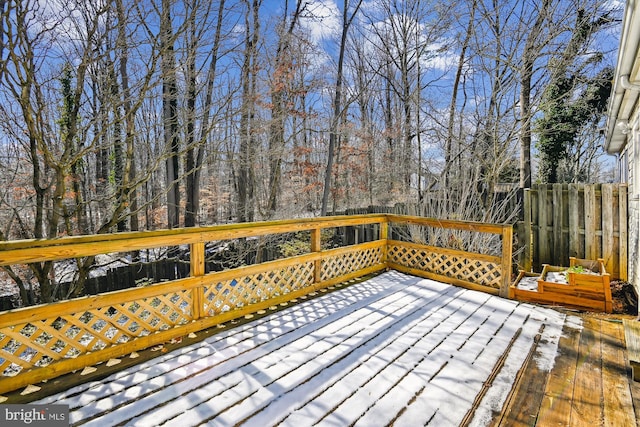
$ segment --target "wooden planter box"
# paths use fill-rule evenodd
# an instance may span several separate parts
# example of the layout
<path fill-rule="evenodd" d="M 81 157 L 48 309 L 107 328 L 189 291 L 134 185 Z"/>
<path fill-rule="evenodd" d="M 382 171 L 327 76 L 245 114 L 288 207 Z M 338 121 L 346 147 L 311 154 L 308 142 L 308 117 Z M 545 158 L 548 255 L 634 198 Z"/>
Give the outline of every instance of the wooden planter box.
<path fill-rule="evenodd" d="M 584 260 L 571 257 L 570 262 L 570 267 L 581 266 L 597 274 L 575 272 L 565 267 L 552 266 L 545 264 L 540 274 L 521 271 L 516 281 L 511 285 L 509 294 L 511 298 L 525 301 L 556 305 L 585 310 L 601 311 L 610 313 L 612 309 L 612 301 L 609 274 L 605 272 L 603 260 Z M 519 285 L 525 277 L 537 277 L 537 290 L 519 289 Z M 564 275 L 565 271 L 567 276 L 566 283 L 559 283 L 555 281 L 547 280 L 549 273 L 560 273 Z"/>

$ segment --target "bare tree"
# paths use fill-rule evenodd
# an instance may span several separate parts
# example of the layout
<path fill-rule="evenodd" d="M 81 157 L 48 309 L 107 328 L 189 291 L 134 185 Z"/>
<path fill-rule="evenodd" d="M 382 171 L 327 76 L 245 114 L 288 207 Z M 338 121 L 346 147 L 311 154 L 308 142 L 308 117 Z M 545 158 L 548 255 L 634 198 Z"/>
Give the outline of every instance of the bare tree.
<path fill-rule="evenodd" d="M 530 188 L 532 180 L 531 163 L 531 149 L 532 127 L 533 111 L 532 113 L 531 99 L 532 81 L 534 73 L 534 66 L 536 61 L 541 55 L 541 51 L 545 45 L 545 41 L 540 39 L 549 16 L 551 4 L 551 0 L 543 0 L 539 7 L 535 16 L 535 20 L 531 26 L 527 25 L 529 30 L 522 53 L 521 69 L 520 74 L 520 118 L 521 122 L 520 141 L 520 188 Z"/>
<path fill-rule="evenodd" d="M 12 125 L 24 129 L 24 135 L 13 134 L 23 144 L 29 157 L 31 182 L 35 197 L 31 207 L 34 216 L 22 212 L 18 218 L 24 237 L 43 238 L 54 238 L 62 234 L 71 234 L 88 231 L 87 208 L 81 162 L 95 147 L 96 141 L 88 130 L 93 127 L 92 118 L 84 120 L 81 114 L 89 67 L 98 60 L 96 44 L 100 42 L 101 22 L 106 10 L 92 5 L 69 5 L 72 9 L 60 9 L 54 17 L 60 26 L 84 36 L 73 43 L 58 46 L 55 42 L 62 28 L 45 24 L 53 18 L 49 11 L 43 11 L 37 4 L 29 2 L 12 3 L 12 13 L 3 17 L 7 22 L 4 41 L 7 54 L 7 72 L 3 76 L 1 90 L 5 101 L 1 119 L 13 121 Z M 52 262 L 30 263 L 29 268 L 39 284 L 42 301 L 48 301 L 55 299 L 55 279 Z M 46 65 L 53 48 L 57 48 L 66 55 L 66 62 L 58 63 L 60 79 L 52 78 L 56 71 L 47 69 Z M 92 260 L 79 261 L 79 269 L 87 269 Z M 14 279 L 19 287 L 24 281 L 15 274 Z M 19 109 L 19 113 L 13 110 L 13 104 Z"/>
<path fill-rule="evenodd" d="M 0 16 L 2 16 L 2 19 L 0 19 L 0 80 L 2 79 L 2 75 L 6 70 L 5 47 L 5 26 L 7 23 L 4 17 L 6 14 L 10 13 L 12 6 L 11 1 L 5 0 L 0 0 Z"/>
<path fill-rule="evenodd" d="M 329 144 L 327 156 L 327 164 L 325 173 L 321 212 L 323 216 L 327 214 L 327 208 L 329 195 L 331 187 L 331 180 L 336 146 L 338 138 L 338 129 L 340 121 L 343 119 L 343 108 L 342 104 L 343 100 L 343 70 L 345 53 L 349 28 L 353 22 L 362 4 L 363 0 L 356 0 L 351 13 L 351 5 L 349 0 L 344 0 L 342 16 L 342 31 L 340 40 L 334 97 L 333 100 L 333 110 L 330 123 L 329 132 Z"/>
<path fill-rule="evenodd" d="M 254 168 L 255 154 L 257 148 L 255 122 L 256 117 L 257 77 L 257 68 L 259 33 L 260 29 L 259 12 L 261 0 L 252 0 L 251 5 L 248 0 L 244 0 L 246 4 L 245 27 L 245 43 L 244 60 L 241 72 L 242 100 L 240 124 L 240 147 L 237 183 L 238 197 L 238 218 L 239 222 L 253 221 L 255 213 L 255 172 Z"/>
<path fill-rule="evenodd" d="M 454 141 L 459 138 L 455 133 L 456 113 L 456 109 L 458 101 L 458 94 L 460 89 L 463 72 L 467 59 L 467 53 L 473 33 L 475 22 L 475 15 L 477 8 L 477 0 L 471 0 L 464 39 L 461 44 L 455 75 L 452 87 L 452 91 L 447 124 L 447 131 L 445 137 L 444 164 L 442 176 L 443 176 L 443 191 L 448 191 L 449 187 L 451 170 L 455 168 L 455 165 L 459 164 L 458 159 L 459 148 L 454 151 Z"/>
<path fill-rule="evenodd" d="M 609 27 L 614 21 L 616 10 L 609 7 L 602 8 L 592 1 L 578 4 L 565 15 L 564 21 L 571 29 L 570 34 L 560 41 L 549 62 L 549 82 L 545 88 L 540 107 L 544 114 L 537 122 L 539 160 L 541 165 L 539 175 L 541 180 L 552 183 L 561 181 L 558 171 L 561 162 L 567 160 L 566 152 L 567 146 L 575 142 L 581 127 L 595 118 L 596 123 L 604 112 L 610 90 L 612 70 L 606 64 L 602 64 L 604 53 L 592 47 L 593 41 L 598 32 Z"/>
<path fill-rule="evenodd" d="M 187 104 L 188 110 L 187 123 L 187 146 L 185 166 L 186 170 L 186 193 L 185 226 L 190 227 L 196 225 L 200 202 L 201 171 L 207 147 L 207 143 L 214 119 L 211 112 L 213 104 L 213 93 L 217 74 L 218 62 L 222 40 L 222 29 L 225 7 L 225 0 L 219 1 L 211 50 L 209 54 L 209 66 L 207 71 L 200 125 L 200 132 L 196 140 L 196 99 L 197 95 L 196 86 L 198 75 L 195 62 L 198 54 L 199 41 L 205 37 L 205 30 L 197 31 L 197 12 L 199 2 L 193 1 L 189 24 L 190 29 L 188 47 L 188 66 L 186 74 L 189 89 L 187 91 L 188 97 Z M 205 16 L 209 15 L 210 2 L 204 2 L 207 8 Z"/>
<path fill-rule="evenodd" d="M 122 204 L 128 204 L 130 213 L 130 230 L 139 230 L 137 187 L 130 184 L 135 180 L 137 175 L 134 149 L 135 135 L 135 113 L 141 102 L 133 103 L 131 92 L 129 85 L 129 74 L 128 63 L 129 53 L 127 32 L 126 28 L 129 21 L 126 16 L 122 0 L 116 0 L 116 11 L 118 23 L 117 30 L 116 46 L 119 53 L 119 73 L 122 90 L 122 103 L 125 127 L 125 152 L 122 175 L 126 176 L 121 185 L 120 193 L 127 201 L 122 200 Z"/>
<path fill-rule="evenodd" d="M 172 0 L 162 0 L 162 5 L 160 25 L 160 31 L 162 67 L 164 140 L 169 154 L 166 160 L 167 215 L 169 228 L 180 227 L 180 200 L 179 177 L 180 172 L 179 163 L 180 141 L 178 115 L 178 90 L 176 62 L 174 49 L 175 35 L 172 28 L 171 7 Z"/>
<path fill-rule="evenodd" d="M 294 59 L 292 55 L 292 43 L 294 35 L 294 31 L 306 4 L 305 0 L 296 0 L 294 10 L 289 18 L 288 13 L 288 1 L 285 1 L 285 9 L 282 20 L 278 27 L 278 40 L 274 62 L 274 67 L 270 90 L 271 94 L 271 115 L 269 135 L 269 190 L 267 206 L 268 216 L 272 217 L 276 213 L 278 202 L 278 194 L 281 190 L 280 185 L 282 173 L 282 158 L 284 154 L 285 140 L 285 126 L 288 110 L 286 106 L 288 82 L 291 78 Z"/>

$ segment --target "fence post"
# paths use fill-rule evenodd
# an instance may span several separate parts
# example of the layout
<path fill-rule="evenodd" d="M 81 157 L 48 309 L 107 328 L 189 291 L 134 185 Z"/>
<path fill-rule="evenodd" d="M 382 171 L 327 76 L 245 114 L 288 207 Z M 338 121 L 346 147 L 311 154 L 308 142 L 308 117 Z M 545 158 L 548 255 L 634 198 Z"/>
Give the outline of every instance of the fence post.
<path fill-rule="evenodd" d="M 584 243 L 584 237 L 581 237 L 580 231 L 583 226 L 581 226 L 580 218 L 583 217 L 580 208 L 580 201 L 584 199 L 584 185 L 571 183 L 568 187 L 568 195 L 569 235 L 569 242 L 568 257 L 583 258 L 584 256 L 583 250 L 581 250 L 581 239 Z M 544 260 L 544 262 L 549 263 L 549 260 Z"/>
<path fill-rule="evenodd" d="M 190 245 L 190 276 L 194 277 L 205 276 L 205 246 L 204 242 L 197 242 Z M 202 285 L 192 289 L 192 315 L 194 320 L 203 317 L 204 307 L 203 305 L 204 301 L 204 288 Z"/>
<path fill-rule="evenodd" d="M 532 200 L 531 189 L 525 189 L 523 198 L 524 220 L 523 240 L 524 244 L 524 271 L 532 271 L 533 264 L 532 243 Z"/>
<path fill-rule="evenodd" d="M 568 253 L 568 228 L 565 223 L 565 215 L 566 209 L 565 205 L 568 199 L 564 194 L 568 194 L 568 184 L 554 184 L 552 188 L 552 198 L 551 198 L 553 209 L 552 219 L 553 241 L 552 239 L 551 251 L 553 259 L 560 263 L 559 265 L 568 265 L 569 258 Z"/>
<path fill-rule="evenodd" d="M 552 206 L 552 198 L 549 197 L 549 191 L 553 188 L 547 184 L 541 184 L 538 186 L 537 211 L 537 239 L 534 239 L 537 251 L 533 252 L 537 255 L 536 270 L 542 269 L 541 260 L 552 259 L 553 249 L 553 234 L 549 226 L 549 213 L 548 206 Z"/>
<path fill-rule="evenodd" d="M 598 209 L 597 206 L 597 197 L 596 190 L 600 190 L 600 188 L 596 189 L 596 185 L 590 185 L 585 187 L 584 194 L 584 205 L 585 227 L 585 259 L 597 259 L 600 246 L 599 242 L 600 238 L 595 231 L 600 230 L 601 225 L 598 225 L 596 218 Z"/>
<path fill-rule="evenodd" d="M 506 298 L 509 296 L 509 287 L 511 282 L 512 262 L 513 238 L 513 228 L 509 225 L 504 225 L 502 231 L 502 259 L 501 266 L 502 274 L 500 290 L 500 296 Z"/>
<path fill-rule="evenodd" d="M 623 186 L 618 186 L 618 195 L 619 211 L 618 215 L 619 231 L 619 265 L 620 279 L 627 281 L 629 280 L 628 275 L 628 212 L 627 185 Z"/>
<path fill-rule="evenodd" d="M 321 229 L 317 228 L 311 229 L 311 252 L 321 252 Z M 322 260 L 319 258 L 314 261 L 314 284 L 321 282 L 321 276 Z"/>
<path fill-rule="evenodd" d="M 618 258 L 619 252 L 615 247 L 614 234 L 614 213 L 617 204 L 614 204 L 613 184 L 603 184 L 601 188 L 601 217 L 602 245 L 601 250 L 598 258 L 604 259 L 606 271 L 616 277 L 620 277 L 619 268 L 615 262 Z"/>

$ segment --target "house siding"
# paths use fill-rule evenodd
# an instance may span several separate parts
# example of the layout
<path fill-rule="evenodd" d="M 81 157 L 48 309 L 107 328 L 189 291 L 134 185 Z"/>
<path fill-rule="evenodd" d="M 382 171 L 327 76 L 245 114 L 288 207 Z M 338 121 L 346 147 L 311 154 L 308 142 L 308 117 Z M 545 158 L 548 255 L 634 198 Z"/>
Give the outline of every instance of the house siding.
<path fill-rule="evenodd" d="M 621 180 L 628 182 L 628 225 L 629 229 L 628 242 L 629 259 L 628 268 L 628 276 L 629 280 L 639 292 L 640 290 L 640 179 L 640 128 L 638 120 L 638 113 L 636 110 L 634 117 L 633 131 L 627 137 L 627 142 L 619 158 L 621 163 Z"/>
<path fill-rule="evenodd" d="M 628 195 L 628 246 L 627 250 L 628 260 L 628 280 L 635 286 L 636 290 L 640 290 L 640 130 L 639 121 L 640 115 L 638 107 L 640 95 L 640 1 L 626 1 L 624 7 L 616 67 L 612 81 L 612 89 L 607 112 L 606 134 L 604 147 L 607 152 L 618 156 L 620 181 L 627 183 Z"/>

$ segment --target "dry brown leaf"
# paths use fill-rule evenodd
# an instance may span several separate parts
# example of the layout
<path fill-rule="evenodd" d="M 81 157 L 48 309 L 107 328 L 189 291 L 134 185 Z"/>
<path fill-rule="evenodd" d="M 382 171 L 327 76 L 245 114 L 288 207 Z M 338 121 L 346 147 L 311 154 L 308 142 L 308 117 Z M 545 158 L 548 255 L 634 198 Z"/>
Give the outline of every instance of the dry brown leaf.
<path fill-rule="evenodd" d="M 97 371 L 97 368 L 92 366 L 87 366 L 89 367 L 85 367 L 81 373 L 79 374 L 83 376 L 86 375 L 87 375 L 96 371 Z"/>
<path fill-rule="evenodd" d="M 19 394 L 23 395 L 27 395 L 38 391 L 41 390 L 41 387 L 33 385 L 29 385 Z"/>
<path fill-rule="evenodd" d="M 120 359 L 115 359 L 115 358 L 107 361 L 106 366 L 109 367 L 116 365 L 122 362 L 121 361 Z"/>

